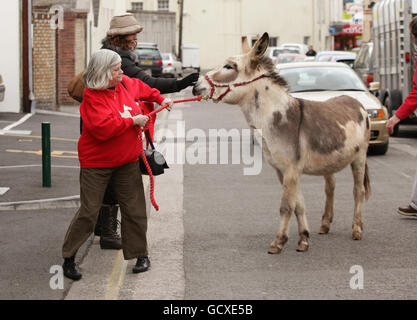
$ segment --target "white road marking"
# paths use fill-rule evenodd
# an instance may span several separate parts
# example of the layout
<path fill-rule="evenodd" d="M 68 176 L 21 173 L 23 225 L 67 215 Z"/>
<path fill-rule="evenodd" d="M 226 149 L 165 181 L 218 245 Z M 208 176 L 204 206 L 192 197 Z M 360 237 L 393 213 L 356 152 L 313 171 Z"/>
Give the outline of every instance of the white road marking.
<path fill-rule="evenodd" d="M 12 135 L 10 134 L 17 135 L 29 135 L 33 132 L 32 131 L 24 130 L 6 130 L 2 129 L 1 131 L 0 129 L 0 135 Z"/>
<path fill-rule="evenodd" d="M 0 187 L 0 195 L 4 195 L 6 192 L 10 190 L 10 188 L 6 187 Z"/>
<path fill-rule="evenodd" d="M 33 116 L 33 114 L 31 113 L 29 114 L 27 114 L 19 120 L 4 128 L 3 127 L 3 131 L 8 131 L 19 125 L 23 123 Z"/>

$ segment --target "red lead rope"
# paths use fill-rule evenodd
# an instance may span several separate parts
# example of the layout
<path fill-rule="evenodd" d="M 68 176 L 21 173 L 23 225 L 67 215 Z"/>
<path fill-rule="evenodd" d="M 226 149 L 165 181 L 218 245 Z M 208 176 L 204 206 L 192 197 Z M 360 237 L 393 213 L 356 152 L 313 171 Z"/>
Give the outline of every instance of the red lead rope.
<path fill-rule="evenodd" d="M 150 196 L 151 202 L 156 211 L 159 211 L 159 207 L 156 202 L 154 196 L 154 177 L 152 173 L 151 169 L 145 155 L 145 151 L 143 147 L 141 149 L 141 156 L 143 161 L 145 165 L 150 178 Z M 193 101 L 201 101 L 201 96 L 197 96 L 196 98 L 187 99 L 183 100 L 178 100 L 172 102 L 174 103 L 179 103 Z M 140 146 L 143 146 L 143 140 L 142 136 L 143 132 L 143 128 L 138 127 L 136 128 L 138 133 Z M 150 117 L 155 114 L 158 113 L 169 106 L 168 103 L 160 108 L 151 112 L 151 113 L 147 114 L 146 116 Z"/>

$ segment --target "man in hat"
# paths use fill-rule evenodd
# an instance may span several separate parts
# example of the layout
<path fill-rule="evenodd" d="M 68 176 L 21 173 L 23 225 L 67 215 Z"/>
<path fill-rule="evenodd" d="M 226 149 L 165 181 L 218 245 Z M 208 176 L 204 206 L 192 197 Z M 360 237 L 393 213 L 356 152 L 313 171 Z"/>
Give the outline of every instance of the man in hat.
<path fill-rule="evenodd" d="M 153 78 L 138 66 L 138 58 L 134 51 L 137 46 L 137 34 L 143 30 L 143 27 L 139 25 L 135 17 L 131 14 L 123 14 L 112 18 L 107 36 L 103 41 L 102 49 L 109 49 L 115 51 L 121 56 L 122 60 L 121 66 L 124 74 L 132 78 L 138 78 L 150 86 L 159 90 L 161 94 L 177 92 L 195 84 L 199 77 L 199 73 L 193 73 L 180 80 L 173 78 L 168 79 L 164 78 Z M 108 185 L 94 233 L 100 237 L 100 245 L 102 249 L 121 249 L 121 239 L 117 232 L 117 214 L 118 210 L 117 205 L 118 201 L 115 199 L 113 190 Z M 143 257 L 143 259 L 138 259 L 138 265 L 135 266 L 135 272 L 140 272 L 147 271 L 150 265 L 149 257 Z"/>

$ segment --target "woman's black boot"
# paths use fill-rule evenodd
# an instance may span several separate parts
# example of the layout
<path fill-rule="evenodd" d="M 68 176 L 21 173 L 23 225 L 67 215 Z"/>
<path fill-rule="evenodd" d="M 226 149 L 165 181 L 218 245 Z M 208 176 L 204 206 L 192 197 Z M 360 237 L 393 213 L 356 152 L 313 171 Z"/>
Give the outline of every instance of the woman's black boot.
<path fill-rule="evenodd" d="M 82 274 L 77 271 L 74 257 L 70 257 L 72 258 L 65 258 L 64 261 L 63 268 L 64 276 L 75 281 L 81 280 Z"/>
<path fill-rule="evenodd" d="M 122 242 L 121 238 L 117 232 L 117 225 L 118 221 L 117 219 L 118 207 L 115 205 L 103 205 L 100 210 L 101 226 L 100 245 L 101 249 L 109 249 L 120 250 L 122 247 Z"/>
<path fill-rule="evenodd" d="M 138 257 L 136 264 L 133 268 L 133 273 L 139 273 L 144 272 L 148 270 L 150 266 L 150 261 L 148 257 Z"/>

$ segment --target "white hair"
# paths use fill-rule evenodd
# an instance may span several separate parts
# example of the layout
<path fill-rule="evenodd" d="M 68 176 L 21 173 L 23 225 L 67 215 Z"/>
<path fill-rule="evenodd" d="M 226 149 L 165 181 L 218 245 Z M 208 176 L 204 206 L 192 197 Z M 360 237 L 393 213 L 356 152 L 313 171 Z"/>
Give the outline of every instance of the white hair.
<path fill-rule="evenodd" d="M 99 51 L 95 52 L 92 56 L 87 68 L 83 76 L 84 82 L 87 88 L 97 90 L 103 90 L 107 88 L 112 78 L 111 72 L 111 68 L 120 63 L 121 63 L 121 59 L 120 55 L 115 52 L 111 50 L 105 49 L 100 49 Z"/>

